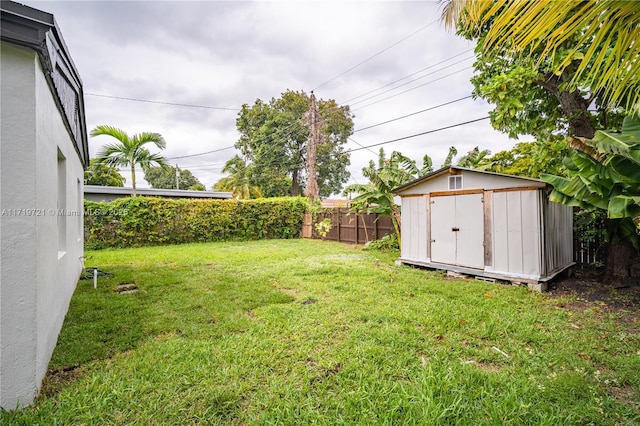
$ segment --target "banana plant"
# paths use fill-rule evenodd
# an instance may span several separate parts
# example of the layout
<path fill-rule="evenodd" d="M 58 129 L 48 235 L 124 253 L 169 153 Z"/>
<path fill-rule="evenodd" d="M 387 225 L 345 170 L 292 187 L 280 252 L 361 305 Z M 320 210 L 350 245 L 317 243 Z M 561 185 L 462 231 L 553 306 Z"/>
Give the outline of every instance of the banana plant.
<path fill-rule="evenodd" d="M 578 138 L 575 142 L 581 148 L 564 159 L 564 164 L 570 172 L 571 177 L 567 178 L 545 174 L 541 175 L 541 179 L 551 184 L 554 188 L 550 195 L 550 200 L 567 205 L 576 206 L 589 210 L 602 209 L 607 211 L 607 216 L 614 222 L 609 237 L 612 242 L 628 239 L 636 249 L 640 251 L 640 237 L 634 218 L 640 217 L 640 115 L 625 116 L 621 133 L 598 131 L 593 139 Z"/>

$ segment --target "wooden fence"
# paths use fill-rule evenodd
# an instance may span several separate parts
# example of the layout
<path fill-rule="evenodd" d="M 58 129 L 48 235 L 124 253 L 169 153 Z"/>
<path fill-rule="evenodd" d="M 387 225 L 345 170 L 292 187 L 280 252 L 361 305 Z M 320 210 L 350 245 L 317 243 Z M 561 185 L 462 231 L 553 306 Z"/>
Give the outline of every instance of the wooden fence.
<path fill-rule="evenodd" d="M 574 253 L 574 262 L 578 265 L 591 265 L 597 263 L 604 263 L 606 256 L 606 248 L 604 242 L 581 242 L 578 234 L 574 230 L 574 241 L 573 245 Z"/>
<path fill-rule="evenodd" d="M 354 210 L 346 208 L 333 208 L 331 209 L 324 209 L 319 212 L 314 221 L 311 213 L 307 213 L 303 227 L 303 237 L 310 238 L 322 238 L 326 240 L 344 242 L 356 244 L 363 244 L 367 242 L 376 240 L 386 235 L 393 234 L 394 230 L 390 217 L 380 215 L 373 213 L 359 213 Z M 329 219 L 331 223 L 331 227 L 326 236 L 322 237 L 315 228 L 315 224 L 322 222 L 325 219 Z"/>

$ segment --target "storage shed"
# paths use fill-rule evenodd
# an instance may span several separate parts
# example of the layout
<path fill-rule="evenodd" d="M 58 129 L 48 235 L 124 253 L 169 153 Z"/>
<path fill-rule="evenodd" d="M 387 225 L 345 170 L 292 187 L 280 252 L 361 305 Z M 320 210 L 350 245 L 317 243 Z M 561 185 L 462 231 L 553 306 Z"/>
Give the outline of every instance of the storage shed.
<path fill-rule="evenodd" d="M 395 193 L 401 197 L 402 232 L 401 263 L 453 271 L 478 277 L 524 283 L 539 291 L 546 290 L 548 281 L 561 272 L 573 266 L 572 208 L 548 201 L 549 184 L 539 180 L 455 167 L 446 167 L 395 189 Z"/>

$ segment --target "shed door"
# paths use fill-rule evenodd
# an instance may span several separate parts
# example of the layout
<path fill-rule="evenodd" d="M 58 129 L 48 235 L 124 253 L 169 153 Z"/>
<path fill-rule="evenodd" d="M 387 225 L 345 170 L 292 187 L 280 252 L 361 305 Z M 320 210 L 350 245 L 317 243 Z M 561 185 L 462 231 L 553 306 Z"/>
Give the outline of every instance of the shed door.
<path fill-rule="evenodd" d="M 432 245 L 431 258 L 433 262 L 470 267 L 484 270 L 484 211 L 482 201 L 482 194 L 465 194 L 461 195 L 432 197 L 431 212 Z"/>

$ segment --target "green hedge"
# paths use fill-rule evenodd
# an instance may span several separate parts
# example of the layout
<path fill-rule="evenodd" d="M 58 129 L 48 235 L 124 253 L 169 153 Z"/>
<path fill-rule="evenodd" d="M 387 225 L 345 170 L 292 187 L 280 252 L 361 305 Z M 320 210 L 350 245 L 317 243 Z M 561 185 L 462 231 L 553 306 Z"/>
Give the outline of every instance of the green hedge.
<path fill-rule="evenodd" d="M 115 200 L 109 203 L 85 201 L 85 249 L 97 249 L 109 247 L 125 247 L 233 240 L 248 240 L 274 238 L 296 238 L 300 236 L 304 214 L 309 205 L 306 198 L 269 198 L 243 201 L 231 200 L 214 200 L 172 199 L 148 197 L 129 197 Z"/>

